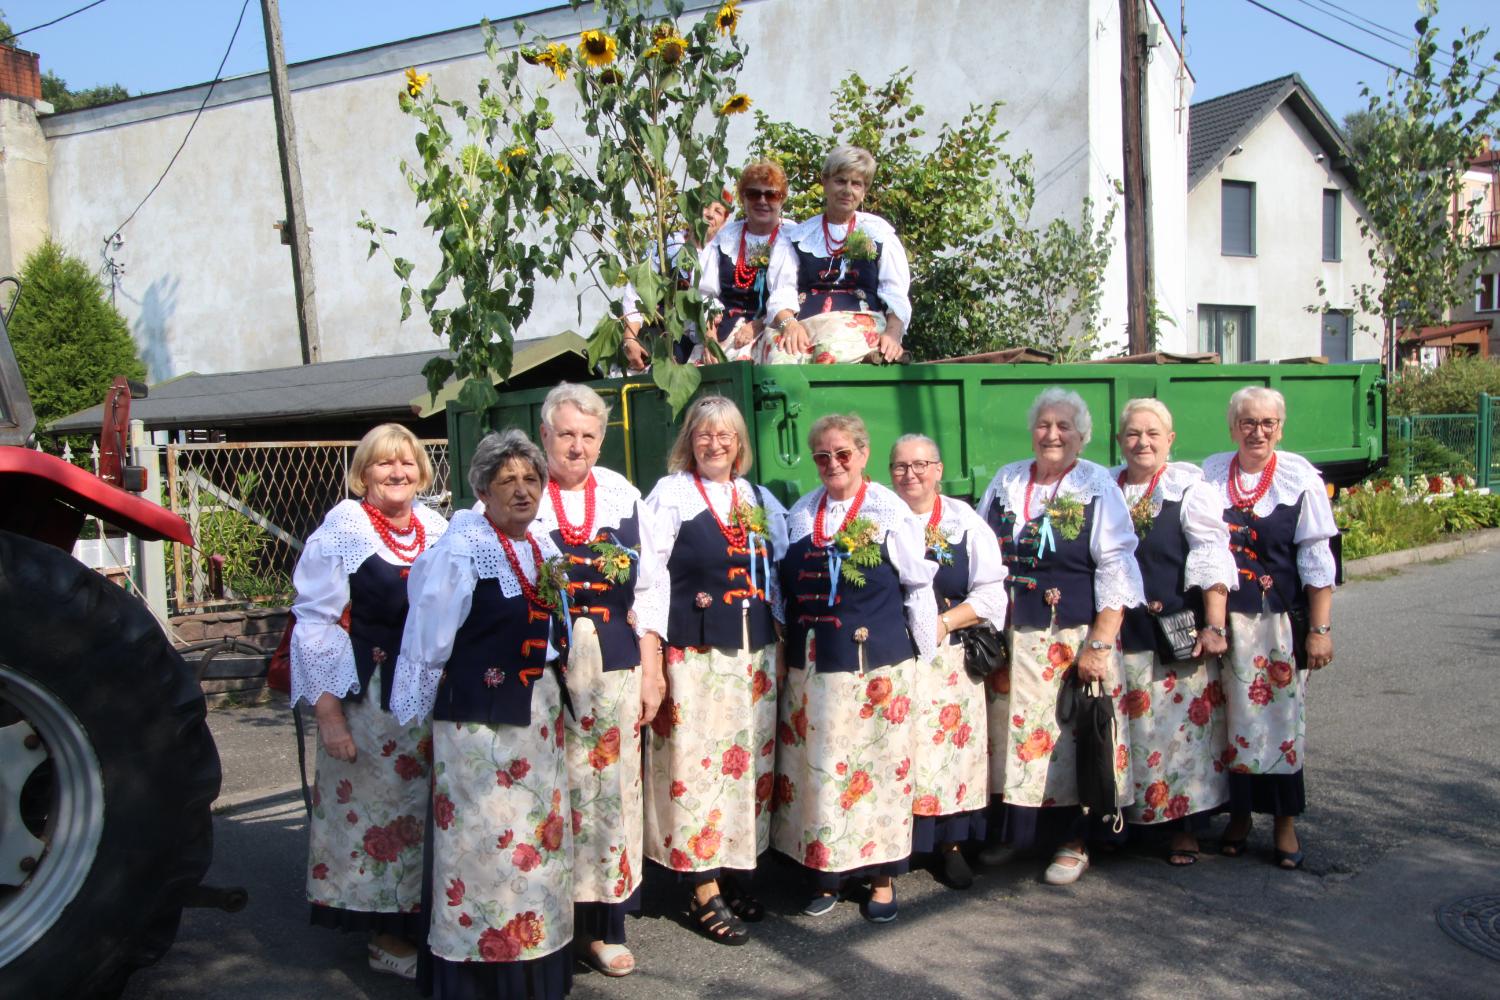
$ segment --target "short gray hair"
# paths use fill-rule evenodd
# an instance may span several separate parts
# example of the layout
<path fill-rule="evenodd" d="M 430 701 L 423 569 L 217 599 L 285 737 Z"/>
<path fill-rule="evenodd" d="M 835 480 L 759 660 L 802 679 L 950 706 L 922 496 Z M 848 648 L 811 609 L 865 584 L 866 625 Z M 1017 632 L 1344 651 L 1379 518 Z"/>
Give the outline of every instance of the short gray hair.
<path fill-rule="evenodd" d="M 915 444 L 924 444 L 928 446 L 937 461 L 941 462 L 941 452 L 935 441 L 927 435 L 918 433 L 907 433 L 899 437 L 893 444 L 891 448 L 889 461 L 894 462 L 897 449 L 904 445 Z"/>
<path fill-rule="evenodd" d="M 565 382 L 561 382 L 550 391 L 545 398 L 541 410 L 541 423 L 552 428 L 552 419 L 557 409 L 564 405 L 572 405 L 585 415 L 597 418 L 601 425 L 601 437 L 607 424 L 610 408 L 598 393 L 588 386 Z"/>
<path fill-rule="evenodd" d="M 1286 416 L 1286 404 L 1282 393 L 1269 387 L 1252 385 L 1243 387 L 1233 393 L 1229 400 L 1227 411 L 1227 421 L 1231 429 L 1239 417 L 1241 410 L 1247 405 L 1253 403 L 1269 403 L 1274 406 L 1280 420 L 1285 424 Z"/>
<path fill-rule="evenodd" d="M 547 461 L 543 452 L 524 432 L 515 428 L 508 428 L 503 431 L 489 433 L 477 445 L 468 470 L 468 482 L 476 497 L 488 493 L 489 487 L 496 474 L 511 460 L 519 459 L 530 463 L 539 476 L 541 484 L 545 486 L 548 480 Z"/>
<path fill-rule="evenodd" d="M 1039 417 L 1044 410 L 1065 406 L 1073 412 L 1073 424 L 1081 436 L 1082 444 L 1087 445 L 1092 437 L 1092 419 L 1086 403 L 1078 393 L 1059 386 L 1052 386 L 1042 391 L 1036 398 L 1028 411 L 1027 420 L 1028 429 L 1035 429 Z"/>
<path fill-rule="evenodd" d="M 810 449 L 815 448 L 815 443 L 825 434 L 831 431 L 840 431 L 848 434 L 857 448 L 868 450 L 870 443 L 870 437 L 866 424 L 857 413 L 851 412 L 846 414 L 827 414 L 817 419 L 810 428 L 808 435 L 808 445 Z"/>
<path fill-rule="evenodd" d="M 829 178 L 848 173 L 861 177 L 867 186 L 872 182 L 876 169 L 876 162 L 872 154 L 862 148 L 851 145 L 838 145 L 833 148 L 826 157 L 822 172 L 822 177 Z"/>
<path fill-rule="evenodd" d="M 1135 412 L 1148 412 L 1153 414 L 1158 418 L 1169 433 L 1174 431 L 1173 420 L 1170 410 L 1158 399 L 1151 397 L 1142 397 L 1129 400 L 1122 409 L 1120 419 L 1119 432 L 1123 433 L 1124 425 Z"/>

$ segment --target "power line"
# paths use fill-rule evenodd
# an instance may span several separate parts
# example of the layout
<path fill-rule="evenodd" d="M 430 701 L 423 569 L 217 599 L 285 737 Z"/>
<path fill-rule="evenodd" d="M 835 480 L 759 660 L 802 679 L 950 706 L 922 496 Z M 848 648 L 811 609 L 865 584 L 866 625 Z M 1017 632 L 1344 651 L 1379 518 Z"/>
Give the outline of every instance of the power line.
<path fill-rule="evenodd" d="M 1318 14 L 1332 18 L 1380 41 L 1409 51 L 1416 40 L 1414 36 L 1408 39 L 1400 39 L 1389 37 L 1373 30 L 1330 10 L 1325 10 L 1315 5 L 1309 0 L 1297 0 L 1302 4 Z"/>
<path fill-rule="evenodd" d="M 206 107 L 221 76 L 243 21 L 250 0 L 244 0 L 234 30 L 216 71 L 214 78 L 208 85 L 208 89 L 179 145 L 160 176 L 129 216 L 108 236 L 103 240 L 106 246 L 128 225 L 164 181 L 183 150 Z"/>
<path fill-rule="evenodd" d="M 4 44 L 10 44 L 22 35 L 54 25 L 102 4 L 106 0 L 94 0 L 84 6 L 46 22 L 11 34 L 0 42 Z"/>
<path fill-rule="evenodd" d="M 1334 9 L 1349 15 L 1366 24 L 1383 32 L 1391 38 L 1404 44 L 1408 44 L 1411 39 L 1402 32 L 1369 19 L 1355 11 L 1328 0 L 1317 0 L 1323 6 Z"/>
<path fill-rule="evenodd" d="M 1412 76 L 1409 72 L 1395 65 L 1343 42 L 1305 24 L 1256 0 L 1245 0 L 1246 3 L 1273 15 L 1332 44 L 1403 75 Z"/>

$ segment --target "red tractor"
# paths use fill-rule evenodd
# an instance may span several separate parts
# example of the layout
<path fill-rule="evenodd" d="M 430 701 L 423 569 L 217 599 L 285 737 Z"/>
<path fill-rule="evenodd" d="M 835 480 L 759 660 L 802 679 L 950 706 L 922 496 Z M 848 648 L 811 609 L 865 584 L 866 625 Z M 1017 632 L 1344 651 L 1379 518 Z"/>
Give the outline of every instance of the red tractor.
<path fill-rule="evenodd" d="M 220 762 L 205 720 L 205 701 L 193 675 L 145 604 L 73 558 L 70 551 L 87 514 L 149 540 L 193 541 L 186 522 L 170 512 L 55 457 L 25 448 L 35 419 L 0 315 L 0 995 L 7 997 L 87 997 L 116 995 L 132 970 L 157 960 L 173 943 L 183 906 L 212 893 L 199 885 L 212 859 L 211 805 L 221 785 Z"/>

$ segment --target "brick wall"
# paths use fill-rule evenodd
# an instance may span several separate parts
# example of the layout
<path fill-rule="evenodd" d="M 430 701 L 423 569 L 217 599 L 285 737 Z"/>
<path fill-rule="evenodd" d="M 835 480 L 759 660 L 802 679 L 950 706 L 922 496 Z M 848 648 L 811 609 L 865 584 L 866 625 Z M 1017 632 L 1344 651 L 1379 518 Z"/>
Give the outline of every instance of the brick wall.
<path fill-rule="evenodd" d="M 33 104 L 42 98 L 38 54 L 6 46 L 0 46 L 0 97 L 11 98 Z"/>

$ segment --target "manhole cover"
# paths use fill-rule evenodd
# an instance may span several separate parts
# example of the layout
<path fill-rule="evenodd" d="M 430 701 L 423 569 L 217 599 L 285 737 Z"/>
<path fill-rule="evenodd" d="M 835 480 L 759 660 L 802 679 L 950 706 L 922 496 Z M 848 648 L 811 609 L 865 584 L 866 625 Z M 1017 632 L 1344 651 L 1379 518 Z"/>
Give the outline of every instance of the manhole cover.
<path fill-rule="evenodd" d="M 1461 944 L 1490 958 L 1500 961 L 1500 894 L 1488 894 L 1463 898 L 1437 909 L 1438 924 L 1448 935 Z"/>

